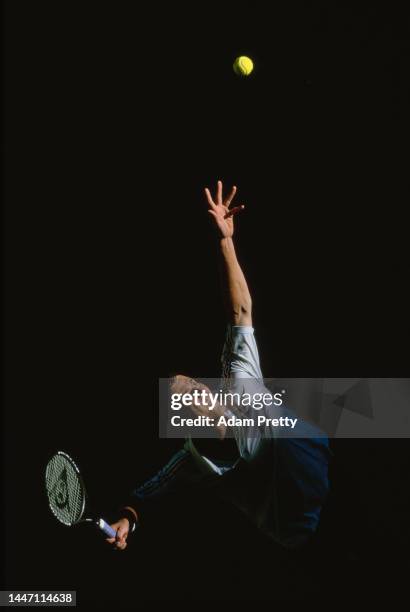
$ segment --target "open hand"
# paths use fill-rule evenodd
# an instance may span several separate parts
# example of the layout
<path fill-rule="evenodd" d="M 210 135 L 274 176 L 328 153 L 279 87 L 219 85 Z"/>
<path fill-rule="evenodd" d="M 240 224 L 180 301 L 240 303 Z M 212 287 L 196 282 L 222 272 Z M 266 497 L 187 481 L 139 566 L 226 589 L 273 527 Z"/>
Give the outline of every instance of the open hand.
<path fill-rule="evenodd" d="M 208 211 L 214 218 L 220 233 L 223 238 L 232 238 L 234 231 L 233 216 L 244 209 L 244 205 L 240 205 L 230 209 L 230 207 L 237 190 L 236 186 L 233 186 L 229 195 L 223 200 L 223 186 L 221 181 L 218 180 L 216 194 L 213 200 L 209 189 L 205 187 L 205 193 L 209 207 Z"/>

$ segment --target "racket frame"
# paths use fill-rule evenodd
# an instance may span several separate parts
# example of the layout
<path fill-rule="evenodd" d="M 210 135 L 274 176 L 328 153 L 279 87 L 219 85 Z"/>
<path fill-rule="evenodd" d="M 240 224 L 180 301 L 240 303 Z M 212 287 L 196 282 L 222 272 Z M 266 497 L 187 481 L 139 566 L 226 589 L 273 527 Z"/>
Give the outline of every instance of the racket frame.
<path fill-rule="evenodd" d="M 49 460 L 46 467 L 46 475 L 47 473 L 47 468 L 54 457 L 58 455 L 64 457 L 74 469 L 78 478 L 79 483 L 82 490 L 83 496 L 80 514 L 78 519 L 74 522 L 69 523 L 61 519 L 57 514 L 52 506 L 48 489 L 46 485 L 46 491 L 48 500 L 48 504 L 52 513 L 60 523 L 66 526 L 71 527 L 83 522 L 91 522 L 109 537 L 115 537 L 116 533 L 104 519 L 100 518 L 83 518 L 85 510 L 87 498 L 87 491 L 80 470 L 75 462 L 70 455 L 63 451 L 57 451 Z"/>

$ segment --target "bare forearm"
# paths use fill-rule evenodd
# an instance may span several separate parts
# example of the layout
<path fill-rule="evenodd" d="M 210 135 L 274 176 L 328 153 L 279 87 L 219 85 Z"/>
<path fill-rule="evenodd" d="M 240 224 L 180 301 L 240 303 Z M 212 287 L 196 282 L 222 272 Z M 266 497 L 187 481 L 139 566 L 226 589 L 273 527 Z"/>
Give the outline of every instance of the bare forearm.
<path fill-rule="evenodd" d="M 237 258 L 234 245 L 232 238 L 221 238 L 220 243 L 222 286 L 227 311 L 230 322 L 236 325 L 241 325 L 248 326 L 252 325 L 252 303 L 250 294 L 246 280 Z"/>
<path fill-rule="evenodd" d="M 221 262 L 222 287 L 229 320 L 234 325 L 251 326 L 252 322 L 251 311 L 252 307 L 251 298 L 245 278 L 237 259 L 232 238 L 234 231 L 233 217 L 244 209 L 244 204 L 231 208 L 232 201 L 237 191 L 234 185 L 229 195 L 224 200 L 222 182 L 218 180 L 216 194 L 213 199 L 209 190 L 205 187 L 205 193 L 209 207 L 208 212 L 214 219 L 218 231 Z"/>

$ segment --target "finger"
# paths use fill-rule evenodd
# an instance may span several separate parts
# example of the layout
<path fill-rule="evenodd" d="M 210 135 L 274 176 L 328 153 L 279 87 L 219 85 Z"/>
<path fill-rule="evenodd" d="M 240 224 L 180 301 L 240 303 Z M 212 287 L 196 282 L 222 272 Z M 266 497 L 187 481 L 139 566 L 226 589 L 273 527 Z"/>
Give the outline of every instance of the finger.
<path fill-rule="evenodd" d="M 208 213 L 211 214 L 216 220 L 218 217 L 217 213 L 213 210 L 210 210 L 209 208 Z"/>
<path fill-rule="evenodd" d="M 105 540 L 110 544 L 113 544 L 115 542 L 115 538 L 109 538 Z"/>
<path fill-rule="evenodd" d="M 223 202 L 222 197 L 222 189 L 223 191 L 222 181 L 218 180 L 217 185 L 217 203 L 218 205 L 222 205 Z"/>
<path fill-rule="evenodd" d="M 208 188 L 205 188 L 205 193 L 209 206 L 214 209 L 216 208 L 216 205 L 213 200 L 209 190 Z"/>
<path fill-rule="evenodd" d="M 244 205 L 240 205 L 240 206 L 235 207 L 229 211 L 227 213 L 224 217 L 224 219 L 226 219 L 233 216 L 242 211 L 245 207 Z"/>
<path fill-rule="evenodd" d="M 236 186 L 233 186 L 231 192 L 224 202 L 224 204 L 228 209 L 233 199 L 235 195 L 237 190 Z"/>
<path fill-rule="evenodd" d="M 121 546 L 125 544 L 126 543 L 126 539 L 122 537 L 123 538 L 119 538 L 116 542 L 116 545 L 119 546 Z"/>
<path fill-rule="evenodd" d="M 126 548 L 127 544 L 126 542 L 117 542 L 116 547 L 116 548 L 120 550 L 124 550 Z"/>
<path fill-rule="evenodd" d="M 124 527 L 120 527 L 117 533 L 117 539 L 119 540 L 126 539 L 128 534 L 128 528 Z"/>
<path fill-rule="evenodd" d="M 128 528 L 121 526 L 117 531 L 115 540 L 117 541 L 115 542 L 121 542 L 126 540 L 128 533 Z"/>

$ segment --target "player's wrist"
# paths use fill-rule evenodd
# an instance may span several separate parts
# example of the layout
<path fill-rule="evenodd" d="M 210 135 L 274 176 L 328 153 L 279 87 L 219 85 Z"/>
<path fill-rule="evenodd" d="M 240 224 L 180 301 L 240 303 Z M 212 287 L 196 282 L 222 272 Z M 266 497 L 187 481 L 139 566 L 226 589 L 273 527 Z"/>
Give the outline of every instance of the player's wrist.
<path fill-rule="evenodd" d="M 128 506 L 122 508 L 120 512 L 121 519 L 124 519 L 128 521 L 129 527 L 129 533 L 130 533 L 134 532 L 136 528 L 139 523 L 138 518 L 136 511 L 132 508 Z"/>
<path fill-rule="evenodd" d="M 227 252 L 228 251 L 232 248 L 233 244 L 233 236 L 228 236 L 220 235 L 218 239 L 220 247 L 223 253 Z"/>

